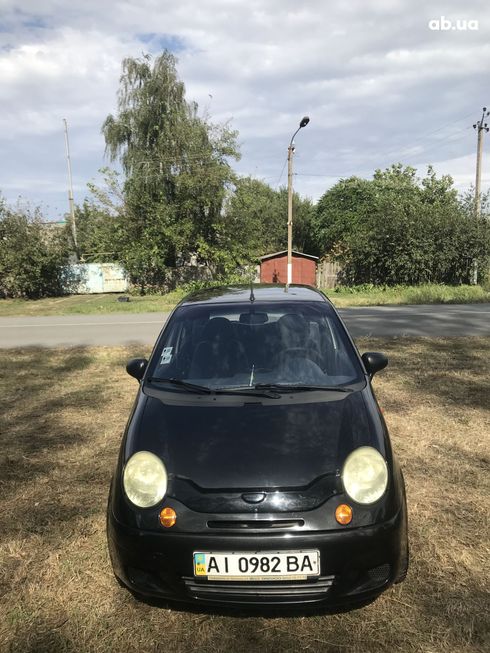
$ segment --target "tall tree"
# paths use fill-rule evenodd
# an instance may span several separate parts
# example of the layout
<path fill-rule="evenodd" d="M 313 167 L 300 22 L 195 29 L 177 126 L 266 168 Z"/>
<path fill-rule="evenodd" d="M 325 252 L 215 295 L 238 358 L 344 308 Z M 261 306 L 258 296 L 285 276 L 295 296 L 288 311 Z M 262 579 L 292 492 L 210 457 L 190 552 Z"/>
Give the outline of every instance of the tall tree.
<path fill-rule="evenodd" d="M 126 233 L 126 245 L 122 257 L 134 280 L 139 283 L 143 292 L 147 285 L 158 285 L 164 282 L 167 267 L 175 265 L 177 258 L 186 257 L 190 252 L 209 257 L 214 250 L 212 244 L 219 239 L 223 200 L 235 177 L 227 159 L 238 158 L 235 132 L 226 125 L 214 125 L 198 115 L 198 105 L 185 99 L 185 86 L 178 76 L 175 57 L 166 50 L 153 61 L 149 54 L 137 59 L 130 58 L 123 60 L 118 99 L 118 116 L 107 116 L 102 129 L 106 142 L 106 150 L 112 160 L 119 159 L 126 177 L 124 186 L 126 205 L 124 225 Z"/>

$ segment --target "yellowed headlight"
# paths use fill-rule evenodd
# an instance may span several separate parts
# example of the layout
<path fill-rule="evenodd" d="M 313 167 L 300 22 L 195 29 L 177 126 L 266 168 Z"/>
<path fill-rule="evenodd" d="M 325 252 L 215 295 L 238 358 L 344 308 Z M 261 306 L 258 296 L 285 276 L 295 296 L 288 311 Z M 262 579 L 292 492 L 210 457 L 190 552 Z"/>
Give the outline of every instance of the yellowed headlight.
<path fill-rule="evenodd" d="M 167 473 L 164 465 L 161 459 L 151 452 L 141 451 L 134 454 L 128 461 L 125 467 L 123 477 L 123 485 L 127 496 L 132 503 L 137 506 L 143 508 L 151 507 L 157 504 L 164 498 L 167 488 Z"/>
<path fill-rule="evenodd" d="M 353 451 L 347 458 L 344 464 L 342 472 L 342 480 L 345 491 L 354 502 L 361 504 L 370 504 L 375 502 L 380 499 L 386 490 L 388 479 L 388 472 L 387 465 L 384 459 L 378 451 L 372 447 L 364 446 Z"/>

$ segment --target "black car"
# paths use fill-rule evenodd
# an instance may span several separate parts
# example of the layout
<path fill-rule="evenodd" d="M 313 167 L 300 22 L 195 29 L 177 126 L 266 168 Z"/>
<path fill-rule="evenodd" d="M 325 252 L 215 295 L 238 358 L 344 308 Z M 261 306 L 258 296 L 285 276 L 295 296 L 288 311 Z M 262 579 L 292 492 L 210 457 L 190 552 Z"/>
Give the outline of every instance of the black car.
<path fill-rule="evenodd" d="M 370 384 L 373 374 L 386 366 L 387 358 L 379 353 L 365 353 L 361 358 L 334 308 L 320 292 L 305 286 L 264 286 L 212 288 L 191 294 L 176 307 L 159 337 L 149 360 L 132 359 L 126 370 L 141 383 L 126 429 L 110 491 L 107 518 L 109 548 L 115 576 L 136 595 L 189 602 L 197 605 L 298 607 L 306 604 L 340 611 L 368 603 L 393 584 L 404 580 L 408 566 L 407 513 L 403 475 L 392 451 L 386 426 Z"/>

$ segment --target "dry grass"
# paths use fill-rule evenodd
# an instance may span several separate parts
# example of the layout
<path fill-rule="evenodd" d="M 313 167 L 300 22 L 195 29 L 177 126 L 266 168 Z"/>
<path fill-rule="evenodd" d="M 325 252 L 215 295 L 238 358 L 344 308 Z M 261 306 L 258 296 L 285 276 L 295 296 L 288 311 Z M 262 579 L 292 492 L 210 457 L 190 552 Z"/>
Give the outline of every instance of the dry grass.
<path fill-rule="evenodd" d="M 488 651 L 488 554 L 489 378 L 490 338 L 364 340 L 360 347 L 387 351 L 392 363 L 374 382 L 392 434 L 393 445 L 404 467 L 409 503 L 412 564 L 408 579 L 363 610 L 336 616 L 272 618 L 227 616 L 169 610 L 140 603 L 114 583 L 105 544 L 104 515 L 107 490 L 122 431 L 137 384 L 122 371 L 127 357 L 148 352 L 124 349 L 97 349 L 1 351 L 0 386 L 3 403 L 0 418 L 1 457 L 0 462 L 0 650 L 27 653 L 69 651 L 196 651 L 204 653 L 259 651 L 263 653 L 307 651 L 337 652 L 420 651 L 426 653 Z"/>

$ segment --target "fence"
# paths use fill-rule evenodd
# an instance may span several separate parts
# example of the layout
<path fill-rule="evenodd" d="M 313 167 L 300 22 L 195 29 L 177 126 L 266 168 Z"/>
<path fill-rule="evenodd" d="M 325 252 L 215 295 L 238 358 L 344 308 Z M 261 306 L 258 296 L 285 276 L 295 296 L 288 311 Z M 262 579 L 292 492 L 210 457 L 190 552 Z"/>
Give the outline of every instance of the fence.
<path fill-rule="evenodd" d="M 125 270 L 119 265 L 112 263 L 101 264 L 93 263 L 80 263 L 69 265 L 65 270 L 65 292 L 73 294 L 89 294 L 119 292 L 127 292 L 129 286 L 128 279 Z"/>
<path fill-rule="evenodd" d="M 73 294 L 120 293 L 128 291 L 129 287 L 129 279 L 123 267 L 113 263 L 100 264 L 92 263 L 80 263 L 70 265 L 66 267 L 64 288 L 65 292 Z M 201 266 L 186 266 L 169 270 L 168 287 L 169 291 L 182 284 L 197 280 L 211 280 L 212 276 L 208 269 Z M 316 287 L 321 288 L 334 288 L 337 283 L 337 278 L 341 269 L 339 264 L 325 259 L 318 262 L 316 273 Z M 260 266 L 257 266 L 255 282 L 260 282 Z"/>
<path fill-rule="evenodd" d="M 316 286 L 319 288 L 334 288 L 337 283 L 337 279 L 341 269 L 340 264 L 324 259 L 317 264 L 316 277 Z"/>

